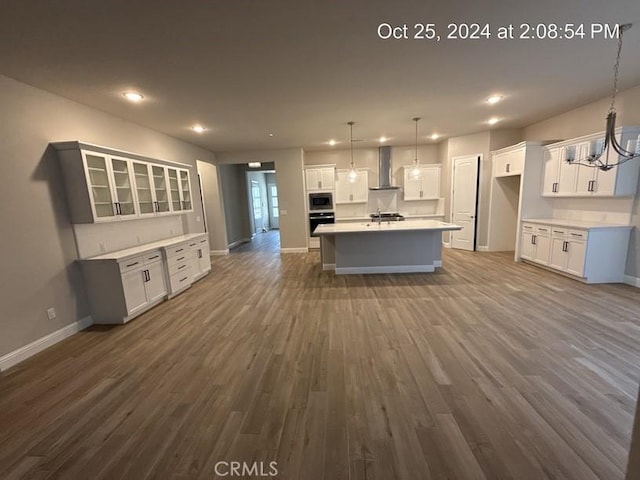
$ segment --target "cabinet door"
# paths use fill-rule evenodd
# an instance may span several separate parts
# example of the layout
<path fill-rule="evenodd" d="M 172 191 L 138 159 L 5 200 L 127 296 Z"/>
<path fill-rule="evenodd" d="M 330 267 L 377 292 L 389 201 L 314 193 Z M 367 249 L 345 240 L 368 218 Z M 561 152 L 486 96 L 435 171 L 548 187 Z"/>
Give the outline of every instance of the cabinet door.
<path fill-rule="evenodd" d="M 578 149 L 577 146 L 571 146 L 560 149 L 559 162 L 559 170 L 558 185 L 556 188 L 556 192 L 561 195 L 567 196 L 575 194 L 578 171 L 578 165 L 567 162 L 570 159 L 575 161 Z"/>
<path fill-rule="evenodd" d="M 209 249 L 208 242 L 199 245 L 196 251 L 196 258 L 197 256 L 196 266 L 198 270 L 198 274 L 204 273 L 210 270 L 211 268 L 210 254 Z"/>
<path fill-rule="evenodd" d="M 592 182 L 595 178 L 597 170 L 596 168 L 585 165 L 576 165 L 578 169 L 576 187 L 576 195 L 592 195 L 591 189 L 593 184 Z M 578 150 L 578 158 L 582 160 L 588 158 L 591 149 L 590 142 L 580 143 Z"/>
<path fill-rule="evenodd" d="M 620 171 L 619 167 L 616 167 L 610 170 L 606 171 L 595 169 L 594 177 L 594 181 L 592 185 L 592 194 L 595 196 L 614 196 L 616 192 L 616 184 L 618 172 Z M 617 156 L 612 155 L 615 163 L 617 160 Z"/>
<path fill-rule="evenodd" d="M 169 196 L 169 191 L 166 171 L 165 167 L 157 165 L 151 165 L 155 203 L 155 211 L 160 214 L 165 214 L 171 212 L 171 206 Z"/>
<path fill-rule="evenodd" d="M 425 199 L 432 199 L 440 197 L 440 167 L 423 167 L 422 172 L 420 198 Z"/>
<path fill-rule="evenodd" d="M 334 189 L 335 183 L 335 173 L 333 168 L 322 168 L 320 171 L 320 178 L 321 188 L 325 190 L 330 190 Z"/>
<path fill-rule="evenodd" d="M 320 190 L 322 187 L 321 175 L 319 169 L 314 168 L 310 168 L 305 170 L 305 177 L 306 187 L 308 191 L 316 190 Z"/>
<path fill-rule="evenodd" d="M 351 196 L 350 198 L 352 203 L 366 203 L 368 200 L 368 172 L 365 170 L 360 170 L 358 176 L 353 184 L 351 184 Z"/>
<path fill-rule="evenodd" d="M 171 168 L 167 168 L 167 177 L 170 195 L 171 209 L 173 212 L 177 212 L 182 211 L 182 200 L 180 195 L 180 191 L 179 178 L 178 170 Z"/>
<path fill-rule="evenodd" d="M 82 155 L 85 166 L 86 173 L 86 177 L 91 195 L 92 209 L 95 221 L 108 220 L 115 218 L 116 214 L 116 206 L 113 194 L 108 167 L 108 161 L 106 156 L 87 152 L 83 152 Z"/>
<path fill-rule="evenodd" d="M 521 258 L 532 260 L 535 254 L 535 246 L 533 238 L 534 234 L 531 232 L 526 232 L 526 231 L 522 233 L 521 250 L 520 254 Z"/>
<path fill-rule="evenodd" d="M 565 270 L 567 266 L 567 260 L 568 254 L 565 250 L 565 245 L 566 239 L 562 238 L 551 238 L 551 247 L 549 261 L 549 266 L 561 270 Z"/>
<path fill-rule="evenodd" d="M 559 147 L 554 149 L 544 149 L 544 170 L 543 175 L 542 196 L 551 196 L 556 195 L 556 191 L 558 187 L 558 181 L 559 165 L 560 151 Z"/>
<path fill-rule="evenodd" d="M 404 168 L 404 185 L 403 192 L 405 201 L 414 200 L 421 200 L 420 192 L 422 191 L 422 179 L 412 177 L 411 172 L 411 168 Z"/>
<path fill-rule="evenodd" d="M 180 182 L 180 187 L 182 203 L 182 207 L 183 211 L 193 211 L 193 203 L 189 172 L 186 170 L 179 170 Z"/>
<path fill-rule="evenodd" d="M 352 184 L 348 180 L 348 172 L 344 171 L 337 172 L 338 179 L 335 185 L 335 203 L 338 204 L 350 203 L 352 196 Z"/>
<path fill-rule="evenodd" d="M 536 234 L 535 241 L 535 249 L 534 260 L 539 263 L 544 264 L 548 264 L 549 262 L 551 244 L 549 236 Z"/>
<path fill-rule="evenodd" d="M 165 279 L 165 272 L 162 262 L 157 262 L 145 267 L 147 272 L 147 278 L 144 284 L 144 286 L 147 302 L 151 303 L 161 299 L 167 294 L 167 289 Z"/>
<path fill-rule="evenodd" d="M 123 288 L 128 315 L 132 315 L 143 308 L 147 305 L 147 298 L 145 288 L 145 283 L 143 269 L 136 269 L 123 273 L 121 276 Z"/>
<path fill-rule="evenodd" d="M 584 276 L 584 271 L 586 248 L 586 243 L 568 240 L 567 253 L 568 256 L 566 270 L 567 272 L 580 277 Z"/>
<path fill-rule="evenodd" d="M 152 186 L 150 171 L 150 165 L 146 163 L 132 162 L 135 184 L 136 196 L 139 213 L 141 217 L 151 216 L 155 216 L 155 205 L 154 192 Z"/>
<path fill-rule="evenodd" d="M 118 215 L 122 217 L 131 217 L 136 216 L 137 212 L 134 196 L 132 177 L 133 177 L 130 166 L 130 162 L 126 159 L 115 157 L 110 157 L 110 165 L 114 184 L 115 196 L 118 207 Z"/>

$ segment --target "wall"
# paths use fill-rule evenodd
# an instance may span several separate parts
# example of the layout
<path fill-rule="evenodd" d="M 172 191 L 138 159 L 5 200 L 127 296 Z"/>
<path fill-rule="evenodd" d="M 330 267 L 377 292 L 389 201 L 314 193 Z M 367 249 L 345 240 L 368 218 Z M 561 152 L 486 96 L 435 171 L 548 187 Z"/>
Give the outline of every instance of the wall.
<path fill-rule="evenodd" d="M 281 251 L 285 252 L 298 251 L 305 251 L 307 247 L 307 238 L 308 222 L 306 217 L 303 166 L 304 162 L 304 151 L 299 148 L 262 151 L 230 152 L 221 152 L 216 154 L 216 158 L 219 165 L 226 164 L 246 164 L 252 161 L 259 161 L 264 163 L 273 162 L 276 175 L 276 180 L 280 205 L 280 233 Z"/>
<path fill-rule="evenodd" d="M 542 141 L 567 139 L 604 131 L 605 121 L 610 101 L 609 97 L 600 100 L 529 126 L 524 129 L 524 139 Z M 633 202 L 632 209 L 631 224 L 636 227 L 632 232 L 627 259 L 626 274 L 631 277 L 640 278 L 640 203 L 636 192 L 635 199 L 593 199 L 594 204 L 593 208 L 615 211 L 619 208 L 620 203 Z M 640 85 L 618 94 L 616 104 L 618 113 L 617 126 L 623 126 L 640 125 Z M 575 208 L 574 203 L 566 201 L 560 205 L 565 205 L 565 209 Z M 590 208 L 584 201 L 580 204 L 582 208 Z M 640 179 L 638 187 L 640 190 Z"/>
<path fill-rule="evenodd" d="M 201 161 L 197 161 L 197 169 L 202 187 L 206 226 L 209 236 L 210 251 L 216 253 L 224 253 L 227 249 L 227 237 L 225 213 L 223 204 L 220 202 L 221 194 L 221 189 L 218 171 L 218 167 L 212 163 Z"/>
<path fill-rule="evenodd" d="M 241 242 L 249 240 L 252 235 L 252 226 L 250 220 L 250 214 L 246 181 L 245 170 L 243 165 L 218 165 L 218 169 L 221 188 L 227 238 L 227 246 L 233 246 Z"/>
<path fill-rule="evenodd" d="M 50 142 L 77 140 L 137 153 L 145 156 L 195 165 L 196 159 L 214 162 L 215 156 L 210 152 L 0 75 L 0 103 L 4 112 L 11 112 L 0 125 L 0 176 L 4 184 L 0 200 L 0 220 L 3 226 L 1 240 L 4 252 L 0 296 L 3 312 L 0 318 L 0 357 L 90 314 L 82 277 L 76 261 L 77 257 L 76 244 L 69 218 L 62 178 L 55 151 L 49 146 Z M 195 214 L 180 217 L 180 227 L 185 231 L 202 231 L 200 200 L 194 191 Z M 133 241 L 143 224 L 133 222 L 119 222 L 122 236 Z M 45 310 L 50 307 L 56 308 L 57 319 L 48 320 Z"/>

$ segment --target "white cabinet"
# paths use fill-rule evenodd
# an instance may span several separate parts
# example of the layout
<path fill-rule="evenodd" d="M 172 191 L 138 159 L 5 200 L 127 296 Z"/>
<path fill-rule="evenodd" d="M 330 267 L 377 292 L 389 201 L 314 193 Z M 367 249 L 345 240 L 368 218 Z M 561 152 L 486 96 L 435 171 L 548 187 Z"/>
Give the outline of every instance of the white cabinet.
<path fill-rule="evenodd" d="M 335 166 L 323 166 L 321 167 L 309 167 L 305 168 L 305 182 L 307 192 L 321 190 L 333 190 L 335 186 Z"/>
<path fill-rule="evenodd" d="M 348 170 L 338 170 L 336 174 L 337 180 L 335 184 L 335 203 L 338 204 L 368 203 L 369 183 L 369 171 L 366 169 L 358 169 L 358 175 L 353 183 L 348 180 Z"/>
<path fill-rule="evenodd" d="M 618 163 L 618 156 L 609 148 L 603 152 L 604 140 L 604 134 L 597 134 L 561 142 L 546 146 L 544 150 L 545 157 L 542 190 L 542 196 L 571 197 L 600 197 L 631 196 L 636 193 L 640 162 L 630 161 L 606 171 L 588 165 L 588 158 L 601 154 L 603 159 L 608 158 L 610 163 Z M 637 148 L 638 137 L 640 130 L 636 127 L 621 127 L 616 130 L 616 137 L 624 148 L 633 151 Z M 581 163 L 571 163 L 576 161 Z"/>
<path fill-rule="evenodd" d="M 195 256 L 194 269 L 194 280 L 200 278 L 211 271 L 211 264 L 209 244 L 207 238 L 203 238 L 198 241 L 194 247 L 192 247 L 194 258 Z"/>
<path fill-rule="evenodd" d="M 126 305 L 127 316 L 133 315 L 146 307 L 147 303 L 147 298 L 144 283 L 146 277 L 145 277 L 141 268 L 122 273 L 121 279 Z"/>
<path fill-rule="evenodd" d="M 576 277 L 588 283 L 608 283 L 623 282 L 626 262 L 626 257 L 631 227 L 593 224 L 578 222 L 579 226 L 571 225 L 571 221 L 566 221 L 566 225 L 562 225 L 563 221 L 553 219 L 547 224 L 523 223 L 520 255 L 521 259 L 528 260 Z"/>
<path fill-rule="evenodd" d="M 127 317 L 131 317 L 164 299 L 167 293 L 163 260 L 160 250 L 155 250 L 138 257 L 136 257 L 119 262 L 122 284 L 127 310 Z"/>
<path fill-rule="evenodd" d="M 521 175 L 524 167 L 525 149 L 521 149 L 497 153 L 493 155 L 493 163 L 494 177 L 499 177 L 517 175 Z"/>
<path fill-rule="evenodd" d="M 66 142 L 53 144 L 58 151 L 67 192 L 70 214 L 72 223 L 91 223 L 147 217 L 193 211 L 193 202 L 191 194 L 190 175 L 188 170 L 169 167 L 137 158 L 128 158 L 126 154 L 99 147 L 92 151 L 90 145 L 77 142 Z M 175 187 L 175 191 L 169 188 L 170 183 Z"/>
<path fill-rule="evenodd" d="M 418 165 L 419 174 L 416 178 L 413 175 L 414 166 L 404 166 L 404 179 L 403 198 L 405 201 L 426 200 L 438 199 L 440 196 L 440 188 L 441 164 L 435 164 L 433 165 Z"/>

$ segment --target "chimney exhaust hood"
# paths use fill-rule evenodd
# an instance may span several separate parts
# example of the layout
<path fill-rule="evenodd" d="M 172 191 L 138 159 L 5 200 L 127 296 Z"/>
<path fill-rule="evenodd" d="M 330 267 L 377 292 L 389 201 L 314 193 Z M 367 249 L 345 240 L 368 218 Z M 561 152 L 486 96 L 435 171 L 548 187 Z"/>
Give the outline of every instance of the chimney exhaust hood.
<path fill-rule="evenodd" d="M 378 160 L 379 178 L 379 187 L 371 187 L 370 190 L 396 190 L 401 187 L 391 185 L 391 146 L 383 146 L 378 148 L 379 154 Z"/>

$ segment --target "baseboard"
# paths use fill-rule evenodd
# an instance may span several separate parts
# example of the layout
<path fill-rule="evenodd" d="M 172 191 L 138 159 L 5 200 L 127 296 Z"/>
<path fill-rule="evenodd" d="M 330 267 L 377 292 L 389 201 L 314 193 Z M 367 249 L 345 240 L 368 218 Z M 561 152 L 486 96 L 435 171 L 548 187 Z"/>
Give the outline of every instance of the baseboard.
<path fill-rule="evenodd" d="M 624 279 L 624 283 L 635 287 L 640 288 L 640 277 L 636 277 L 628 275 L 625 275 Z"/>
<path fill-rule="evenodd" d="M 489 247 L 487 246 L 477 246 L 477 251 L 482 252 L 487 252 L 489 251 Z"/>
<path fill-rule="evenodd" d="M 322 270 L 325 271 L 335 271 L 335 263 L 333 264 L 323 264 L 323 266 Z"/>
<path fill-rule="evenodd" d="M 444 248 L 451 248 L 451 246 L 450 242 L 443 242 L 442 244 Z"/>
<path fill-rule="evenodd" d="M 238 240 L 228 245 L 228 250 L 229 250 L 233 248 L 242 244 L 247 243 L 251 241 L 251 238 L 245 238 Z"/>
<path fill-rule="evenodd" d="M 211 250 L 210 253 L 211 256 L 220 256 L 229 255 L 229 248 L 222 250 Z"/>
<path fill-rule="evenodd" d="M 335 268 L 335 274 L 378 274 L 401 273 L 430 273 L 435 271 L 435 265 L 407 265 L 403 266 L 373 266 L 351 267 L 341 267 Z"/>
<path fill-rule="evenodd" d="M 87 316 L 77 321 L 39 339 L 12 352 L 0 357 L 0 372 L 6 370 L 11 367 L 48 348 L 59 342 L 92 325 L 93 323 L 91 316 Z"/>
<path fill-rule="evenodd" d="M 302 247 L 300 248 L 282 248 L 280 249 L 280 253 L 308 253 L 308 248 L 306 247 Z"/>

